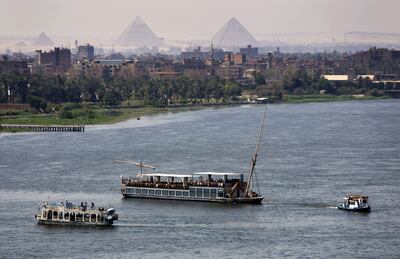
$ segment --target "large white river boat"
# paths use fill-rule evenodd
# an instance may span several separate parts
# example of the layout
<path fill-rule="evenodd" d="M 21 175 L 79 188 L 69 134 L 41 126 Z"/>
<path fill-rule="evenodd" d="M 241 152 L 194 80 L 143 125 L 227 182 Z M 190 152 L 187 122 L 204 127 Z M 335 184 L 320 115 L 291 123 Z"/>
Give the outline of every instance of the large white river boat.
<path fill-rule="evenodd" d="M 264 197 L 259 193 L 253 190 L 255 175 L 255 168 L 266 114 L 267 106 L 265 108 L 255 151 L 252 157 L 249 170 L 247 174 L 247 180 L 244 173 L 203 172 L 187 174 L 147 173 L 144 173 L 144 169 L 155 169 L 155 167 L 150 165 L 146 165 L 141 162 L 127 161 L 115 161 L 133 164 L 140 168 L 140 172 L 134 177 L 129 177 L 121 176 L 121 192 L 124 197 L 154 199 L 213 202 L 228 203 L 261 203 Z"/>
<path fill-rule="evenodd" d="M 96 208 L 93 203 L 89 207 L 86 202 L 78 206 L 68 202 L 62 202 L 58 204 L 56 203 L 51 203 L 43 202 L 40 207 L 39 212 L 35 216 L 39 224 L 56 225 L 77 225 L 100 226 L 107 226 L 112 225 L 115 220 L 118 220 L 118 215 L 113 208 L 105 208 L 101 206 Z"/>

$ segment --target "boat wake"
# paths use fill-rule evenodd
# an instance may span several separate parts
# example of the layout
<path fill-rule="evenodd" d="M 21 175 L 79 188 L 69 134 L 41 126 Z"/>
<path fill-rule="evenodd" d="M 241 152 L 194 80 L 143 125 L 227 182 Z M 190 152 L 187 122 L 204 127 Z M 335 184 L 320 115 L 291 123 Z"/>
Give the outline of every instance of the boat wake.
<path fill-rule="evenodd" d="M 210 226 L 206 224 L 176 224 L 172 225 L 164 224 L 139 224 L 121 223 L 117 223 L 119 224 L 114 224 L 113 227 L 130 228 L 159 228 L 157 229 L 164 228 L 186 228 L 190 227 L 197 228 L 205 228 Z"/>
<path fill-rule="evenodd" d="M 273 205 L 283 205 L 292 207 L 295 206 L 304 207 L 321 208 L 337 208 L 336 206 L 332 206 L 332 204 L 322 203 L 318 203 L 300 202 L 281 202 L 279 203 L 270 201 L 268 205 L 272 204 Z"/>

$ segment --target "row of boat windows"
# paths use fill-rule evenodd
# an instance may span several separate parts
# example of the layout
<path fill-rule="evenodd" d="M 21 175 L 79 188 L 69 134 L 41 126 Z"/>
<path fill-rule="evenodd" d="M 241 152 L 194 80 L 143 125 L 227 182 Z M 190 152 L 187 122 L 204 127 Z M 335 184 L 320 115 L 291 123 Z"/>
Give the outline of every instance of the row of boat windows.
<path fill-rule="evenodd" d="M 362 203 L 367 204 L 368 203 L 367 200 L 348 200 L 347 203 L 351 205 Z"/>
<path fill-rule="evenodd" d="M 136 194 L 146 196 L 160 196 L 185 197 L 208 198 L 223 198 L 224 196 L 224 192 L 223 190 L 219 190 L 208 188 L 190 188 L 190 191 L 172 190 L 149 189 L 141 188 L 127 188 L 126 191 L 127 194 Z"/>
<path fill-rule="evenodd" d="M 100 222 L 104 221 L 104 215 L 98 214 L 79 213 L 71 212 L 72 213 L 67 212 L 63 213 L 64 212 L 53 211 L 49 210 L 49 211 L 45 210 L 43 214 L 43 218 L 46 219 L 60 220 L 73 221 L 95 222 Z"/>

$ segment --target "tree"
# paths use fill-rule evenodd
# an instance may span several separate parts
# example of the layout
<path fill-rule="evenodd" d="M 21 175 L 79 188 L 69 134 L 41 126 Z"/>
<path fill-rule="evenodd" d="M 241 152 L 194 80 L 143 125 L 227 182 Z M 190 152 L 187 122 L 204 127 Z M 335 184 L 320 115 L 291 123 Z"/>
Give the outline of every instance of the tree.
<path fill-rule="evenodd" d="M 224 84 L 222 80 L 218 77 L 213 77 L 211 78 L 206 80 L 205 85 L 205 96 L 208 100 L 209 97 L 217 98 L 218 99 L 223 97 L 224 95 Z"/>
<path fill-rule="evenodd" d="M 329 81 L 323 78 L 322 78 L 317 82 L 319 86 L 319 90 L 324 90 L 326 94 L 336 94 L 337 92 L 337 88 Z"/>
<path fill-rule="evenodd" d="M 29 91 L 29 95 L 34 96 L 38 96 L 43 98 L 50 102 L 55 103 L 60 103 L 66 100 L 65 96 L 65 92 L 61 83 L 60 77 L 57 75 L 47 73 L 43 71 L 39 71 L 31 75 L 29 82 L 30 86 Z"/>
<path fill-rule="evenodd" d="M 103 98 L 103 102 L 110 106 L 115 106 L 119 104 L 120 102 L 120 100 L 117 92 L 115 91 L 107 91 Z"/>
<path fill-rule="evenodd" d="M 62 110 L 61 108 L 58 114 L 58 117 L 61 119 L 73 119 L 74 117 L 74 115 L 72 111 L 68 110 L 66 110 L 62 108 Z"/>
<path fill-rule="evenodd" d="M 65 98 L 67 102 L 75 102 L 77 103 L 82 101 L 81 96 L 81 91 L 80 84 L 79 80 L 75 78 L 72 78 L 67 81 L 66 82 L 64 87 L 65 91 Z"/>
<path fill-rule="evenodd" d="M 370 95 L 376 97 L 383 96 L 383 93 L 376 88 L 373 88 L 370 92 L 369 91 Z"/>
<path fill-rule="evenodd" d="M 30 106 L 38 111 L 42 111 L 42 112 L 46 110 L 47 106 L 47 102 L 42 98 L 37 96 L 33 96 L 31 97 L 30 98 Z"/>
<path fill-rule="evenodd" d="M 233 82 L 229 82 L 225 84 L 224 89 L 224 96 L 229 97 L 239 96 L 241 94 L 241 90 L 238 84 Z"/>
<path fill-rule="evenodd" d="M 96 102 L 100 99 L 102 99 L 102 97 L 105 93 L 106 88 L 106 84 L 103 79 L 95 77 L 90 77 L 82 76 L 79 78 L 79 82 L 81 87 L 81 91 L 82 98 L 84 101 L 91 102 Z"/>
<path fill-rule="evenodd" d="M 266 83 L 266 82 L 265 78 L 263 74 L 259 72 L 258 71 L 255 75 L 255 81 L 256 85 L 261 85 Z"/>

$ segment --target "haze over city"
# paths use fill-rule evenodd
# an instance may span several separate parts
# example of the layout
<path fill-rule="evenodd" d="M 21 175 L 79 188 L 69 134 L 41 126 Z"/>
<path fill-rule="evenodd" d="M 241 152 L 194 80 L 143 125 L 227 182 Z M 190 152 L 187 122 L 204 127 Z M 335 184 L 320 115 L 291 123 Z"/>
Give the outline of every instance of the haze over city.
<path fill-rule="evenodd" d="M 254 35 L 259 38 L 264 34 L 281 33 L 287 34 L 300 33 L 319 33 L 344 35 L 345 32 L 358 31 L 365 32 L 400 33 L 400 29 L 397 25 L 397 11 L 400 7 L 400 2 L 395 0 L 380 1 L 376 0 L 329 0 L 325 1 L 315 0 L 259 0 L 245 1 L 219 0 L 185 1 L 177 0 L 165 1 L 159 0 L 139 1 L 115 0 L 117 1 L 97 0 L 82 1 L 76 0 L 57 1 L 51 0 L 32 1 L 28 0 L 1 0 L 0 5 L 2 12 L 0 19 L 0 36 L 36 36 L 43 31 L 52 37 L 75 37 L 83 39 L 94 37 L 113 40 L 138 16 L 142 17 L 158 36 L 168 40 L 209 40 L 216 31 L 231 17 L 235 17 Z M 327 35 L 327 41 L 332 39 Z"/>

